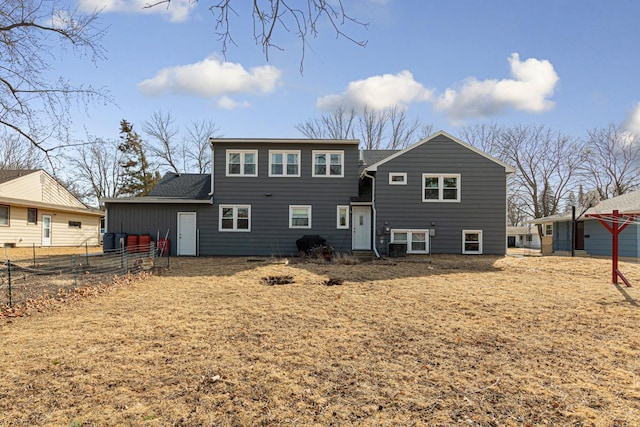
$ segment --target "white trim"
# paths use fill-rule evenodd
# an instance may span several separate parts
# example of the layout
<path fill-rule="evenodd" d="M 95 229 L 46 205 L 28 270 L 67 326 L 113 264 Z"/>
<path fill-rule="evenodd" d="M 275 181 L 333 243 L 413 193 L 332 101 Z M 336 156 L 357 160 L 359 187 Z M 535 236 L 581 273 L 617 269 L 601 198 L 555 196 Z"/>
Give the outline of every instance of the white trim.
<path fill-rule="evenodd" d="M 515 173 L 515 168 L 491 156 L 468 143 L 464 142 L 442 130 L 400 151 L 395 153 L 376 163 L 375 163 L 364 170 L 376 172 L 379 166 L 380 166 L 395 158 L 400 156 L 439 136 L 444 136 L 466 148 L 499 165 L 505 168 L 505 173 Z"/>
<path fill-rule="evenodd" d="M 301 150 L 269 150 L 269 156 L 268 177 L 301 177 Z M 282 167 L 283 169 L 283 174 L 274 174 L 272 171 L 272 159 L 274 154 L 278 154 L 282 155 L 283 159 Z M 293 154 L 297 155 L 297 174 L 287 174 L 287 168 L 288 164 L 286 160 L 287 160 L 288 155 Z"/>
<path fill-rule="evenodd" d="M 312 177 L 333 178 L 340 178 L 344 177 L 344 165 L 345 161 L 344 157 L 344 150 L 312 150 Z M 327 155 L 325 167 L 326 167 L 326 174 L 316 174 L 316 162 L 315 162 L 317 154 L 323 154 Z M 339 175 L 331 174 L 331 161 L 330 157 L 335 154 L 340 154 L 340 164 L 341 170 Z"/>
<path fill-rule="evenodd" d="M 183 199 L 171 197 L 154 197 L 144 196 L 142 197 L 121 198 L 101 199 L 101 203 L 120 204 L 159 204 L 212 204 L 212 199 Z"/>
<path fill-rule="evenodd" d="M 221 232 L 251 232 L 251 205 L 232 205 L 226 204 L 224 205 L 219 205 L 218 226 L 219 224 L 218 231 Z M 248 228 L 238 228 L 238 209 L 248 209 Z M 232 209 L 232 228 L 222 228 L 223 214 L 223 209 Z"/>
<path fill-rule="evenodd" d="M 258 177 L 258 150 L 227 149 L 225 159 L 225 176 L 230 177 Z M 229 158 L 230 154 L 240 154 L 240 173 L 236 174 L 229 174 Z M 246 164 L 246 160 L 245 158 L 247 154 L 253 154 L 255 159 L 255 173 L 249 174 L 244 173 L 244 168 Z"/>
<path fill-rule="evenodd" d="M 430 238 L 430 231 L 427 229 L 390 229 L 390 243 L 406 243 L 407 247 L 407 254 L 428 254 L 430 246 L 429 242 Z M 425 237 L 424 243 L 426 248 L 423 250 L 412 250 L 412 243 L 414 243 L 413 237 L 413 233 L 424 233 Z M 406 233 L 407 237 L 407 241 L 398 241 L 394 239 L 396 233 Z M 424 242 L 419 240 L 416 242 Z"/>
<path fill-rule="evenodd" d="M 479 255 L 483 253 L 483 230 L 462 230 L 462 254 L 475 254 Z M 465 248 L 467 242 L 465 238 L 467 234 L 478 234 L 478 250 L 466 250 Z M 474 241 L 469 241 L 472 243 Z"/>
<path fill-rule="evenodd" d="M 308 229 L 312 228 L 312 205 L 289 205 L 289 229 Z M 308 226 L 293 226 L 293 209 L 307 209 L 308 213 Z"/>
<path fill-rule="evenodd" d="M 422 192 L 422 202 L 434 202 L 453 203 L 461 201 L 461 175 L 452 173 L 422 173 L 422 182 L 421 186 Z M 438 199 L 429 199 L 425 198 L 425 178 L 438 178 Z M 456 191 L 456 199 L 444 199 L 444 178 L 456 178 L 456 184 L 457 182 Z"/>
<path fill-rule="evenodd" d="M 339 229 L 349 229 L 350 214 L 350 210 L 348 205 L 338 205 L 337 208 L 336 228 Z M 341 209 L 345 209 L 345 218 L 346 222 L 345 226 L 340 224 L 341 213 Z"/>
<path fill-rule="evenodd" d="M 389 185 L 407 185 L 407 173 L 405 172 L 390 172 L 389 175 Z M 402 177 L 402 181 L 394 181 L 393 178 L 396 177 Z"/>
<path fill-rule="evenodd" d="M 359 145 L 360 141 L 357 139 L 306 139 L 284 138 L 209 138 L 209 142 L 212 146 L 218 143 L 249 144 L 261 144 L 265 143 L 278 144 L 301 144 L 313 146 L 322 145 L 333 145 L 340 144 Z"/>

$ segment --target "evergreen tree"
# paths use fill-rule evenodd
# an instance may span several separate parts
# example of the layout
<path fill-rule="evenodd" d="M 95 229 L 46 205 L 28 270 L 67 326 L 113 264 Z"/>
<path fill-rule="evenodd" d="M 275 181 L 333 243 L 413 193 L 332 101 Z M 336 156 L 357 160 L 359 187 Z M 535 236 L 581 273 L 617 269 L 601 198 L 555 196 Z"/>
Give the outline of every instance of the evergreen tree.
<path fill-rule="evenodd" d="M 133 129 L 133 125 L 123 119 L 120 123 L 120 137 L 121 141 L 118 148 L 123 154 L 123 158 L 120 162 L 122 169 L 123 186 L 122 184 L 121 194 L 126 194 L 132 196 L 146 196 L 160 178 L 159 172 L 152 170 L 146 156 L 143 142 L 139 135 Z"/>

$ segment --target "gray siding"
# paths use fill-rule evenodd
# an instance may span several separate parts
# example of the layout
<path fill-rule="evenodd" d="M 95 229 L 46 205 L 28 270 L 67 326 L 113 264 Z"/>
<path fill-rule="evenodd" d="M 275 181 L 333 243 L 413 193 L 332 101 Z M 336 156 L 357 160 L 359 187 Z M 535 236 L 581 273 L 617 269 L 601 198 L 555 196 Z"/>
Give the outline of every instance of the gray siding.
<path fill-rule="evenodd" d="M 585 220 L 585 250 L 588 254 L 595 255 L 612 256 L 612 235 L 598 220 L 591 220 Z M 619 256 L 626 257 L 639 257 L 638 246 L 638 225 L 628 225 L 619 235 Z"/>
<path fill-rule="evenodd" d="M 506 250 L 506 173 L 504 167 L 455 142 L 443 135 L 435 138 L 379 166 L 377 171 L 375 184 L 377 217 L 375 240 L 379 250 L 385 253 L 389 236 L 383 229 L 387 226 L 392 229 L 435 229 L 435 237 L 431 237 L 431 253 L 462 253 L 462 230 L 483 230 L 483 253 L 503 255 Z M 422 177 L 422 173 L 447 174 L 461 174 L 461 202 L 422 202 Z M 389 185 L 389 172 L 407 173 L 407 185 Z"/>
<path fill-rule="evenodd" d="M 201 204 L 161 204 L 107 203 L 107 233 L 150 234 L 155 242 L 158 234 L 162 240 L 169 231 L 170 249 L 170 255 L 176 255 L 177 239 L 177 220 L 178 212 L 196 212 L 196 225 L 200 238 L 200 245 L 204 237 L 202 231 L 206 232 L 213 221 L 211 205 Z"/>
<path fill-rule="evenodd" d="M 572 246 L 571 241 L 572 237 L 571 232 L 572 226 L 572 222 L 568 221 L 562 221 L 553 223 L 553 251 L 571 251 Z M 586 246 L 586 239 L 585 244 Z"/>
<path fill-rule="evenodd" d="M 337 228 L 337 205 L 349 205 L 351 197 L 358 196 L 358 150 L 355 144 L 336 145 L 277 143 L 269 143 L 244 144 L 216 143 L 214 155 L 214 170 L 215 190 L 211 215 L 207 217 L 207 223 L 201 223 L 201 235 L 200 254 L 205 255 L 240 255 L 287 256 L 298 254 L 295 241 L 304 235 L 321 235 L 337 252 L 351 252 L 351 230 Z M 258 177 L 225 177 L 226 149 L 258 150 Z M 344 150 L 344 178 L 312 177 L 312 152 L 314 150 Z M 218 232 L 219 205 L 251 205 L 251 232 Z M 301 177 L 269 177 L 269 150 L 300 150 Z M 289 205 L 312 205 L 312 229 L 289 229 Z"/>

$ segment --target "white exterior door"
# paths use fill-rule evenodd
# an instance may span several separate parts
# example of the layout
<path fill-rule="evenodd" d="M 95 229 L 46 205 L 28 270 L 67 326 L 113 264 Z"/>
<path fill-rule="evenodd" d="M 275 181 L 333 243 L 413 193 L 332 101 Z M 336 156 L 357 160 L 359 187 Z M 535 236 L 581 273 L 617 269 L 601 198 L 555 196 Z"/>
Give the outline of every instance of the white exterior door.
<path fill-rule="evenodd" d="M 177 229 L 177 256 L 196 256 L 196 243 L 197 239 L 196 224 L 196 212 L 178 212 Z"/>
<path fill-rule="evenodd" d="M 369 206 L 352 206 L 352 226 L 353 230 L 352 249 L 355 250 L 372 250 L 371 209 Z"/>
<path fill-rule="evenodd" d="M 52 217 L 49 215 L 42 215 L 42 241 L 41 246 L 46 247 L 50 247 L 52 243 L 51 237 L 52 221 Z"/>

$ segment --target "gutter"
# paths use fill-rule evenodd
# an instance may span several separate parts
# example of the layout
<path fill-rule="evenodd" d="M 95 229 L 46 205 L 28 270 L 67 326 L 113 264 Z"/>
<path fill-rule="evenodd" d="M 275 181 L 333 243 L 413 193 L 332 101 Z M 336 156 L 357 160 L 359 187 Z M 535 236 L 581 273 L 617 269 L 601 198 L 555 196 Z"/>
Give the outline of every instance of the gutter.
<path fill-rule="evenodd" d="M 214 145 L 210 138 L 209 143 L 211 150 L 211 179 L 210 177 L 211 185 L 211 190 L 209 194 L 208 192 L 208 196 L 213 196 L 214 194 L 214 163 L 215 159 L 214 152 Z"/>

